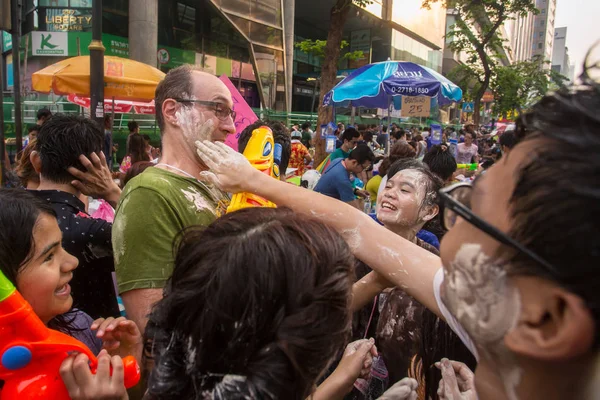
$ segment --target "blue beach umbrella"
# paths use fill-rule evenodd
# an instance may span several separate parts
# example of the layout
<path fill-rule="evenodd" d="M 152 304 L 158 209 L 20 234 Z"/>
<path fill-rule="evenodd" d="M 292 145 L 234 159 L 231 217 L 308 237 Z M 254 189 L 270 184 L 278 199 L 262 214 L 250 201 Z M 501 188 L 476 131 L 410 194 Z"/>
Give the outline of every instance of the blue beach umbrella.
<path fill-rule="evenodd" d="M 456 85 L 442 75 L 431 69 L 411 62 L 389 61 L 369 64 L 354 71 L 324 96 L 324 106 L 334 105 L 343 106 L 350 104 L 356 107 L 379 108 L 388 108 L 393 100 L 398 100 L 403 96 L 424 96 L 437 99 L 438 104 L 447 104 L 451 102 L 459 102 L 462 98 L 462 90 Z"/>

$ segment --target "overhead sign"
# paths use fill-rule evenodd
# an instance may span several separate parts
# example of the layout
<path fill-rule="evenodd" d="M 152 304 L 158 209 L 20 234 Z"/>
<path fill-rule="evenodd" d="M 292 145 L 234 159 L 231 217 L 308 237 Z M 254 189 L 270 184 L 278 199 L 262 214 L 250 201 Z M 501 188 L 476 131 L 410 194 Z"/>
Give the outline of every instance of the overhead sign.
<path fill-rule="evenodd" d="M 45 23 L 46 21 L 48 31 L 60 32 L 73 31 L 82 31 L 91 29 L 92 25 L 92 16 L 89 10 L 83 9 L 79 10 L 71 9 L 46 9 L 46 14 Z"/>
<path fill-rule="evenodd" d="M 68 47 L 68 34 L 65 32 L 43 32 L 35 31 L 31 33 L 32 41 L 32 56 L 69 56 Z"/>
<path fill-rule="evenodd" d="M 402 103 L 401 114 L 403 118 L 412 117 L 429 117 L 431 109 L 431 98 L 423 96 L 414 97 L 412 96 L 402 96 Z"/>
<path fill-rule="evenodd" d="M 472 102 L 467 102 L 462 104 L 462 111 L 466 113 L 470 113 L 474 112 L 474 103 Z"/>

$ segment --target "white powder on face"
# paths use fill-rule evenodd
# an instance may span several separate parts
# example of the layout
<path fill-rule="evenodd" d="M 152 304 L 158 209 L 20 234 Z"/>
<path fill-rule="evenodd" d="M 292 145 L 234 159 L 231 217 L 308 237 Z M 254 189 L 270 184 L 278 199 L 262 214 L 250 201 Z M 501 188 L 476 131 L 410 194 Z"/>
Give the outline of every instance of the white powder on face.
<path fill-rule="evenodd" d="M 442 292 L 444 302 L 468 333 L 481 351 L 483 357 L 492 363 L 503 381 L 508 399 L 517 400 L 516 389 L 521 380 L 522 370 L 518 365 L 514 356 L 506 347 L 503 340 L 506 334 L 516 326 L 521 309 L 519 291 L 510 283 L 506 270 L 506 266 L 493 261 L 481 251 L 481 246 L 477 244 L 463 244 L 457 253 L 454 260 L 447 269 L 444 282 L 445 288 Z"/>

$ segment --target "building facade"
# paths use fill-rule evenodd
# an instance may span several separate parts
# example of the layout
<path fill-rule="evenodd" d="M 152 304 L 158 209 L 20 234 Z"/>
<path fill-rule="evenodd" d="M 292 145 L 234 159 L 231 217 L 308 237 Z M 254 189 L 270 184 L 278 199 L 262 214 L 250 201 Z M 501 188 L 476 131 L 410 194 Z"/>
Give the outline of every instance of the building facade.
<path fill-rule="evenodd" d="M 571 63 L 567 45 L 567 27 L 560 27 L 555 29 L 554 45 L 553 50 L 552 63 L 551 67 L 553 71 L 557 72 L 569 79 L 569 81 L 573 81 L 574 67 Z"/>
<path fill-rule="evenodd" d="M 534 36 L 534 32 L 536 16 L 533 12 L 529 12 L 526 16 L 518 16 L 506 23 L 506 29 L 514 62 L 518 62 L 531 60 L 533 56 Z"/>
<path fill-rule="evenodd" d="M 536 0 L 536 6 L 539 11 L 539 14 L 535 16 L 533 38 L 532 48 L 533 52 L 533 57 L 539 57 L 543 64 L 543 68 L 548 69 L 550 68 L 550 63 L 552 59 L 554 39 L 556 8 L 556 0 Z"/>

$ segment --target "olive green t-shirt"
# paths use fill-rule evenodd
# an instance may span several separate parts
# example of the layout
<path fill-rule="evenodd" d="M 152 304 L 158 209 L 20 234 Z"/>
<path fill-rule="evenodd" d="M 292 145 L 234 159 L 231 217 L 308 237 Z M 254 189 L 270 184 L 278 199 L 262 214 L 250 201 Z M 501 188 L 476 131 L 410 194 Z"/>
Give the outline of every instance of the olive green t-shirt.
<path fill-rule="evenodd" d="M 118 286 L 120 293 L 136 289 L 163 288 L 172 273 L 174 264 L 174 241 L 183 229 L 195 225 L 206 226 L 225 213 L 230 200 L 226 194 L 215 188 L 191 178 L 184 177 L 162 169 L 151 167 L 130 181 L 122 193 L 115 215 L 112 231 L 112 238 Z"/>

